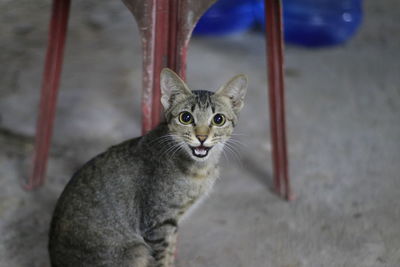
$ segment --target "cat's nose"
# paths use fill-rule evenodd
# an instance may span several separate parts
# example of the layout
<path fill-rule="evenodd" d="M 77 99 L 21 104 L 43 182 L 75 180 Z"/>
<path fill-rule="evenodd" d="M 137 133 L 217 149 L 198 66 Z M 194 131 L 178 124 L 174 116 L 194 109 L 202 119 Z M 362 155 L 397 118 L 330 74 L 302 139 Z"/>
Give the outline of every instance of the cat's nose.
<path fill-rule="evenodd" d="M 201 144 L 207 139 L 208 135 L 196 135 L 197 139 L 201 142 Z"/>

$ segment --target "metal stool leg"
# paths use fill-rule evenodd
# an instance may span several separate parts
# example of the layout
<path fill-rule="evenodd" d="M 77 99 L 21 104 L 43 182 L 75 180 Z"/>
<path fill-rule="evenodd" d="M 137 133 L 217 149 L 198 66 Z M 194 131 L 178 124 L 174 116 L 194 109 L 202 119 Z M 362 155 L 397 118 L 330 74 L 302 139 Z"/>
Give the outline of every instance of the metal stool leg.
<path fill-rule="evenodd" d="M 43 77 L 43 82 L 41 90 L 41 97 L 37 125 L 34 156 L 33 172 L 24 188 L 30 190 L 40 186 L 44 183 L 47 163 L 51 140 L 52 130 L 56 107 L 57 94 L 60 80 L 64 48 L 65 44 L 68 19 L 70 4 L 70 0 L 53 0 L 52 14 L 50 24 L 49 36 L 46 60 Z"/>
<path fill-rule="evenodd" d="M 199 18 L 216 0 L 201 1 L 191 0 L 167 0 L 163 1 L 129 0 L 123 0 L 136 18 L 142 36 L 143 56 L 142 132 L 145 133 L 154 127 L 159 123 L 161 110 L 160 97 L 159 74 L 162 68 L 169 67 L 185 78 L 186 70 L 186 58 L 187 48 L 192 31 Z M 33 172 L 25 188 L 29 190 L 39 186 L 44 182 L 56 106 L 57 94 L 61 73 L 70 4 L 70 0 L 53 0 L 53 6 L 45 68 L 41 93 L 40 109 L 37 124 Z M 277 192 L 290 199 L 291 195 L 288 171 L 285 125 L 284 102 L 282 20 L 281 0 L 265 0 L 267 23 L 268 59 L 269 69 L 268 73 L 270 102 L 271 130 L 275 184 Z"/>
<path fill-rule="evenodd" d="M 156 86 L 153 91 L 153 127 L 157 126 L 160 120 L 161 110 L 159 76 L 163 67 L 168 67 L 170 68 L 180 75 L 184 81 L 186 78 L 186 60 L 188 44 L 193 30 L 200 17 L 216 0 L 205 0 L 201 1 L 195 0 L 169 0 L 168 22 L 166 22 L 162 25 L 168 25 L 168 34 L 167 38 L 168 42 L 164 42 L 168 45 L 166 50 L 161 50 L 167 52 L 165 58 L 167 58 L 166 65 L 155 70 L 156 78 L 155 76 Z M 164 54 L 162 52 L 155 55 L 156 58 L 164 58 Z M 156 26 L 156 32 L 164 30 L 164 28 Z"/>
<path fill-rule="evenodd" d="M 141 35 L 143 54 L 143 78 L 142 113 L 142 133 L 144 134 L 156 126 L 160 121 L 161 108 L 160 97 L 160 72 L 165 67 L 169 67 L 185 78 L 186 68 L 186 52 L 190 37 L 195 25 L 200 17 L 215 0 L 165 0 L 161 1 L 155 0 L 122 0 L 130 10 L 136 19 Z"/>
<path fill-rule="evenodd" d="M 167 1 L 145 0 L 122 0 L 132 13 L 137 23 L 141 37 L 143 56 L 143 82 L 141 106 L 142 112 L 142 133 L 144 134 L 150 130 L 151 130 L 154 124 L 153 119 L 154 115 L 153 106 L 153 91 L 155 91 L 157 81 L 157 77 L 155 77 L 155 71 L 161 67 L 160 64 L 166 61 L 162 57 L 166 52 L 165 46 L 167 30 L 162 31 L 157 30 L 157 26 L 161 29 L 165 26 L 168 30 L 168 25 L 163 25 L 162 22 L 167 23 L 168 19 L 164 18 L 167 17 L 169 8 Z M 157 59 L 156 54 L 160 56 Z"/>
<path fill-rule="evenodd" d="M 268 62 L 269 97 L 270 107 L 271 133 L 272 143 L 274 182 L 276 191 L 279 195 L 283 196 L 288 200 L 292 199 L 288 170 L 287 147 L 286 134 L 285 111 L 284 86 L 283 51 L 284 46 L 283 37 L 282 11 L 281 0 L 265 0 L 267 52 Z"/>

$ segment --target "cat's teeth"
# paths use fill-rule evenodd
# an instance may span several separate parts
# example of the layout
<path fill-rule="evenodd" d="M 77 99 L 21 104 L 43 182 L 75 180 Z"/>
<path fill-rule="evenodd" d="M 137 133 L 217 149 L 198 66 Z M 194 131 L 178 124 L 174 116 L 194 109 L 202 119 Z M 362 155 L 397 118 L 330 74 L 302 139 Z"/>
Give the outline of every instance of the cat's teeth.
<path fill-rule="evenodd" d="M 195 152 L 196 154 L 201 156 L 206 155 L 207 151 L 207 150 L 199 148 L 195 148 Z"/>
<path fill-rule="evenodd" d="M 203 146 L 199 146 L 197 147 L 192 147 L 191 146 L 192 150 L 194 156 L 202 158 L 207 156 L 209 151 L 212 148 Z"/>

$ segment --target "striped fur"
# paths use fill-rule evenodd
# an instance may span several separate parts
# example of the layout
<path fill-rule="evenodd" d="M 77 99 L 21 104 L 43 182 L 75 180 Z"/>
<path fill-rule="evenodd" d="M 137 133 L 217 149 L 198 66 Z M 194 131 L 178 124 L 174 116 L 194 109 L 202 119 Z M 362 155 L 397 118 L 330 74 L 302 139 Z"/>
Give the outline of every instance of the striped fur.
<path fill-rule="evenodd" d="M 209 193 L 219 174 L 218 161 L 225 142 L 230 136 L 237 119 L 240 102 L 244 96 L 243 76 L 238 76 L 214 93 L 205 90 L 191 91 L 171 70 L 164 70 L 161 78 L 163 90 L 162 102 L 165 109 L 166 121 L 144 136 L 124 142 L 109 149 L 88 162 L 72 177 L 58 200 L 51 224 L 49 248 L 52 267 L 104 266 L 141 267 L 173 267 L 177 231 L 179 224 L 192 208 Z M 199 133 L 207 137 L 202 145 L 210 147 L 207 156 L 200 158 L 193 153 L 200 147 Z M 191 112 L 194 121 L 188 125 L 183 125 L 179 120 L 179 114 L 184 111 Z M 210 122 L 215 114 L 224 114 L 227 123 L 217 127 Z M 242 88 L 232 94 L 236 84 L 241 84 Z"/>

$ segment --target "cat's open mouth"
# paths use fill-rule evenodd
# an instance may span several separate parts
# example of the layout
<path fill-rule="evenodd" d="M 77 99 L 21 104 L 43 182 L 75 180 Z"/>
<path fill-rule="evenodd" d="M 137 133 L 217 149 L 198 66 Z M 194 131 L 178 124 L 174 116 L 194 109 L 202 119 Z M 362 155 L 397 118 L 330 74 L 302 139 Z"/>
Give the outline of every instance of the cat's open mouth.
<path fill-rule="evenodd" d="M 212 148 L 211 147 L 207 147 L 200 145 L 202 146 L 192 147 L 191 147 L 193 155 L 200 158 L 206 157 L 208 155 L 208 151 Z"/>

